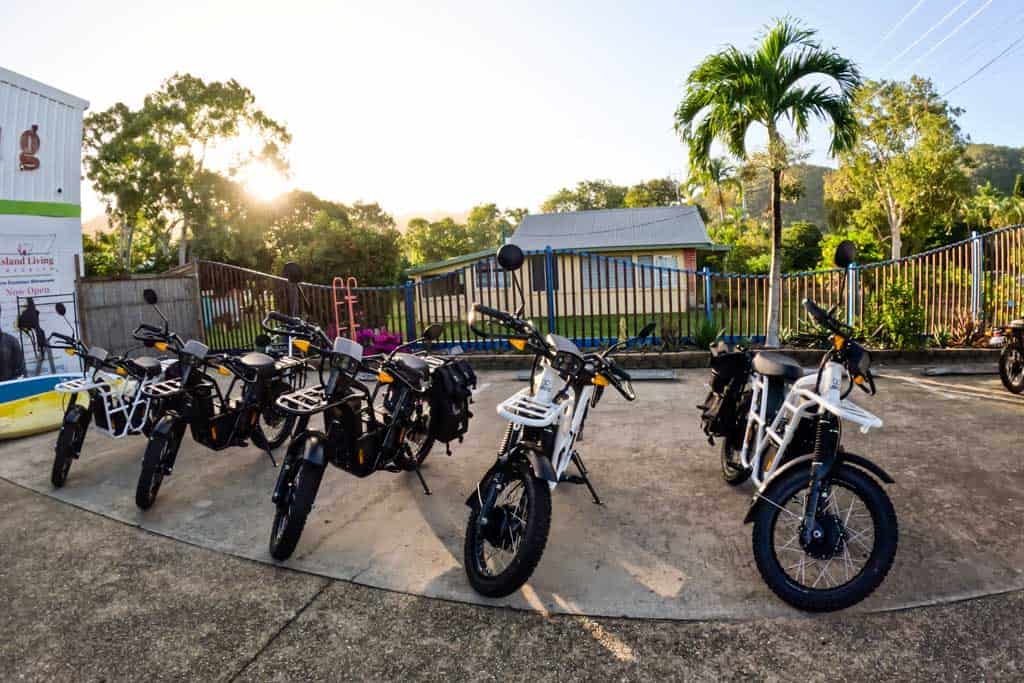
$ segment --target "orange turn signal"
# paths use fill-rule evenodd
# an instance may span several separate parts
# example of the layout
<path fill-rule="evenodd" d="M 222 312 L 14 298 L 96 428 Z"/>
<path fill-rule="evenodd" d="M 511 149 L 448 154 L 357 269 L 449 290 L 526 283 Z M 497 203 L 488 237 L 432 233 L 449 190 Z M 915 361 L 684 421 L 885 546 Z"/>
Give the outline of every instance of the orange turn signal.
<path fill-rule="evenodd" d="M 74 349 L 68 348 L 64 349 L 65 353 L 70 356 L 72 356 L 76 355 L 76 351 Z"/>
<path fill-rule="evenodd" d="M 125 376 L 127 375 L 127 371 L 123 368 L 118 366 L 115 370 L 116 374 L 120 376 Z"/>
<path fill-rule="evenodd" d="M 606 376 L 600 374 L 596 374 L 592 380 L 591 383 L 597 386 L 604 387 L 608 386 L 610 382 Z"/>
<path fill-rule="evenodd" d="M 394 377 L 390 374 L 383 371 L 379 371 L 377 377 L 379 382 L 389 384 L 394 382 Z"/>
<path fill-rule="evenodd" d="M 837 334 L 833 336 L 833 345 L 836 350 L 841 350 L 845 344 L 845 338 Z"/>
<path fill-rule="evenodd" d="M 160 351 L 167 351 L 169 347 L 168 342 L 155 342 L 154 345 L 155 348 Z"/>
<path fill-rule="evenodd" d="M 231 371 L 225 367 L 223 366 L 217 366 L 217 372 L 222 375 L 225 376 L 229 376 L 231 375 Z"/>
<path fill-rule="evenodd" d="M 510 345 L 515 349 L 519 351 L 525 350 L 527 342 L 527 340 L 517 338 L 513 338 L 509 340 Z"/>
<path fill-rule="evenodd" d="M 293 345 L 297 348 L 302 352 L 305 353 L 309 351 L 311 345 L 309 341 L 305 340 L 298 339 L 293 341 Z"/>
<path fill-rule="evenodd" d="M 854 383 L 858 385 L 862 385 L 864 383 L 865 379 L 862 375 L 858 375 L 853 378 Z"/>

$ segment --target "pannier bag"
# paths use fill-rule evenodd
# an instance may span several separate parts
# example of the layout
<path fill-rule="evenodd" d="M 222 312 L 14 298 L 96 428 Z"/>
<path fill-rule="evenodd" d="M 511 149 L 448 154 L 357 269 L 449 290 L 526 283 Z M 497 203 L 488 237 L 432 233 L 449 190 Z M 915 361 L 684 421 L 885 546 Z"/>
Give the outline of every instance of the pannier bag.
<path fill-rule="evenodd" d="M 469 363 L 460 359 L 454 359 L 433 370 L 429 402 L 430 406 L 430 424 L 431 436 L 442 443 L 447 443 L 456 439 L 462 440 L 463 435 L 468 431 L 469 421 L 472 416 L 469 406 L 471 402 L 472 390 L 476 387 L 477 379 L 474 371 Z"/>
<path fill-rule="evenodd" d="M 743 395 L 750 372 L 750 363 L 748 355 L 744 352 L 726 351 L 719 349 L 711 357 L 711 390 L 703 403 L 697 407 L 701 412 L 701 427 L 709 439 L 709 443 L 714 444 L 714 436 L 731 436 L 741 427 L 745 417 L 744 404 L 749 405 L 749 396 L 745 402 Z"/>

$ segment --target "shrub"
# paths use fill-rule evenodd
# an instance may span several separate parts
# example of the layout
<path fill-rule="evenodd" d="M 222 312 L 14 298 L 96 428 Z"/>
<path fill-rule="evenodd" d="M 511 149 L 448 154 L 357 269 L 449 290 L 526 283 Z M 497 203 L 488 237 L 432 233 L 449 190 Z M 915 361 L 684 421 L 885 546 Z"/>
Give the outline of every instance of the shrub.
<path fill-rule="evenodd" d="M 715 342 L 719 335 L 719 329 L 715 323 L 705 317 L 694 332 L 692 339 L 693 344 L 700 350 L 707 350 L 711 344 Z"/>
<path fill-rule="evenodd" d="M 911 283 L 901 279 L 890 283 L 879 293 L 875 295 L 873 305 L 867 306 L 864 327 L 868 331 L 874 331 L 874 341 L 887 348 L 898 349 L 920 348 L 925 324 L 925 310 L 914 301 L 915 291 Z"/>

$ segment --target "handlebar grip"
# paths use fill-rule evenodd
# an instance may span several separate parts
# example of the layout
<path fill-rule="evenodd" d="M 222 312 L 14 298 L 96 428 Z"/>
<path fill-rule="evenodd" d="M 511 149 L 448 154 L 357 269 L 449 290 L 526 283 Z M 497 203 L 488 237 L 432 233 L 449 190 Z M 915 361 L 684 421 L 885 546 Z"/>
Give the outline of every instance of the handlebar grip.
<path fill-rule="evenodd" d="M 141 330 L 154 333 L 160 334 L 164 333 L 162 329 L 156 326 L 145 323 L 141 323 L 136 330 Z"/>
<path fill-rule="evenodd" d="M 303 324 L 303 321 L 299 318 L 285 315 L 276 311 L 272 311 L 267 314 L 268 319 L 288 325 L 293 326 L 299 326 Z"/>
<path fill-rule="evenodd" d="M 511 316 L 503 311 L 481 304 L 475 304 L 474 307 L 476 311 L 483 314 L 506 322 L 513 319 Z"/>

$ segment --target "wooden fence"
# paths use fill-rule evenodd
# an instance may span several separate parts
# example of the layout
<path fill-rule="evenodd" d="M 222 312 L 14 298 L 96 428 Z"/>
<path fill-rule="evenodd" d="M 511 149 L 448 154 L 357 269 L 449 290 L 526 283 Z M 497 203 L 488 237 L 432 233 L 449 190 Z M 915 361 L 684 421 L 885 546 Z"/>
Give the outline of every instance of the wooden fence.
<path fill-rule="evenodd" d="M 79 280 L 76 285 L 79 319 L 83 338 L 88 345 L 99 346 L 118 354 L 140 346 L 132 337 L 132 333 L 141 321 L 158 325 L 162 322 L 153 308 L 144 302 L 142 292 L 149 287 L 158 294 L 160 308 L 169 320 L 171 329 L 186 339 L 204 339 L 204 330 L 198 311 L 199 293 L 196 275 L 187 273 L 159 276 L 135 276 L 130 279 L 92 278 Z"/>

